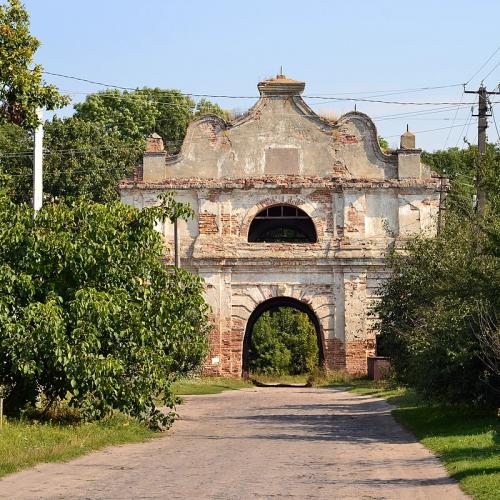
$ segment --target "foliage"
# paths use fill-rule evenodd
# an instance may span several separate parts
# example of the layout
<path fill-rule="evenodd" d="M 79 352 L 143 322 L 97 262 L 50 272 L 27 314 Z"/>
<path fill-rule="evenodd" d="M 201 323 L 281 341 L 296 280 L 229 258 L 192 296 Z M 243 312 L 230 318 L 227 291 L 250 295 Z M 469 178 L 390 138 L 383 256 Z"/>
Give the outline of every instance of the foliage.
<path fill-rule="evenodd" d="M 498 165 L 498 160 L 500 153 L 498 146 L 487 143 L 486 154 L 484 161 L 479 160 L 477 146 L 471 146 L 464 149 L 454 148 L 436 151 L 432 153 L 422 152 L 422 161 L 427 164 L 435 171 L 450 178 L 451 189 L 446 199 L 447 209 L 468 217 L 472 216 L 473 206 L 473 196 L 476 192 L 476 184 L 475 179 L 478 165 L 480 170 L 481 188 L 490 194 L 490 204 L 493 210 L 497 210 L 499 206 L 493 206 L 492 202 L 498 204 L 500 189 L 500 181 L 499 176 L 495 174 L 495 165 Z"/>
<path fill-rule="evenodd" d="M 108 129 L 117 132 L 125 141 L 141 141 L 153 132 L 158 133 L 163 139 L 169 150 L 174 151 L 178 149 L 184 137 L 189 122 L 196 116 L 209 113 L 218 114 L 223 117 L 227 114 L 217 105 L 205 99 L 200 100 L 198 104 L 190 97 L 175 89 L 144 88 L 131 91 L 107 90 L 89 95 L 84 102 L 75 105 L 76 112 L 75 116 L 83 120 L 102 124 Z"/>
<path fill-rule="evenodd" d="M 106 130 L 102 124 L 83 121 L 77 118 L 70 117 L 63 119 L 56 118 L 45 123 L 44 148 L 44 193 L 48 200 L 63 197 L 71 197 L 84 196 L 92 201 L 109 202 L 117 198 L 117 186 L 120 180 L 131 176 L 135 167 L 139 163 L 143 148 L 140 143 L 125 143 L 117 132 Z M 32 189 L 32 165 L 31 156 L 25 154 L 21 156 L 7 155 L 0 159 L 0 170 L 10 174 L 10 192 L 13 200 L 19 202 L 30 202 Z M 28 133 L 13 125 L 0 126 L 0 151 L 29 151 L 32 147 L 32 142 Z"/>
<path fill-rule="evenodd" d="M 390 150 L 390 146 L 388 141 L 383 137 L 382 136 L 378 136 L 378 141 L 379 145 L 382 150 L 382 151 L 387 152 Z"/>
<path fill-rule="evenodd" d="M 30 34 L 29 16 L 20 0 L 10 0 L 5 4 L 0 6 L 0 123 L 14 123 L 27 128 L 33 128 L 39 123 L 36 112 L 37 108 L 55 109 L 68 103 L 67 97 L 61 96 L 53 85 L 46 85 L 42 80 L 42 73 L 43 69 L 39 64 L 31 68 L 34 55 L 40 44 L 38 40 Z"/>
<path fill-rule="evenodd" d="M 476 402 L 495 401 L 500 391 L 499 380 L 483 361 L 480 344 L 475 333 L 480 321 L 480 310 L 495 311 L 499 308 L 500 264 L 499 258 L 487 250 L 492 242 L 486 233 L 478 234 L 474 223 L 457 217 L 448 216 L 446 229 L 441 236 L 433 240 L 415 238 L 407 243 L 404 255 L 394 253 L 388 261 L 393 272 L 391 278 L 382 286 L 382 300 L 376 309 L 380 319 L 380 352 L 391 357 L 397 379 L 416 388 L 423 395 L 455 402 Z M 498 221 L 491 223 L 490 231 L 499 238 L 500 225 Z M 478 252 L 478 245 L 485 250 Z"/>
<path fill-rule="evenodd" d="M 196 104 L 196 110 L 195 115 L 196 117 L 211 114 L 217 115 L 226 120 L 229 120 L 230 115 L 229 111 L 223 109 L 217 104 L 212 102 L 205 98 L 203 98 Z"/>
<path fill-rule="evenodd" d="M 255 323 L 251 337 L 250 368 L 253 372 L 268 375 L 296 375 L 310 372 L 318 363 L 318 355 L 319 355 L 316 330 L 306 314 L 289 307 L 283 307 L 274 311 L 264 313 Z"/>
<path fill-rule="evenodd" d="M 160 206 L 140 211 L 118 203 L 105 205 L 79 200 L 66 204 L 46 204 L 33 220 L 31 211 L 24 205 L 15 205 L 4 196 L 0 198 L 0 383 L 11 389 L 6 404 L 7 411 L 14 412 L 29 403 L 35 405 L 42 392 L 49 402 L 66 399 L 71 406 L 79 407 L 86 419 L 101 418 L 115 409 L 154 423 L 168 424 L 174 415 L 161 413 L 156 406 L 156 401 L 171 408 L 176 403 L 168 385 L 176 375 L 189 372 L 201 362 L 206 352 L 208 324 L 201 280 L 180 269 L 167 269 L 161 261 L 163 249 L 161 237 L 153 228 L 155 220 L 189 216 L 191 209 L 175 202 L 171 195 L 166 195 Z"/>
<path fill-rule="evenodd" d="M 452 149 L 425 155 L 425 160 L 436 170 L 449 173 L 451 182 L 445 228 L 437 238 L 430 239 L 419 236 L 407 241 L 403 252 L 392 252 L 387 262 L 392 269 L 391 278 L 381 287 L 382 299 L 376 308 L 380 321 L 379 353 L 391 356 L 396 380 L 412 386 L 425 397 L 455 402 L 493 403 L 498 400 L 500 389 L 498 349 L 494 350 L 491 346 L 497 346 L 500 278 L 500 183 L 499 179 L 500 159 L 498 148 L 489 144 L 486 155 L 480 162 L 481 186 L 487 193 L 487 204 L 483 213 L 475 213 L 471 203 L 474 186 L 470 184 L 470 176 L 474 173 L 479 160 L 475 146 L 465 150 Z"/>

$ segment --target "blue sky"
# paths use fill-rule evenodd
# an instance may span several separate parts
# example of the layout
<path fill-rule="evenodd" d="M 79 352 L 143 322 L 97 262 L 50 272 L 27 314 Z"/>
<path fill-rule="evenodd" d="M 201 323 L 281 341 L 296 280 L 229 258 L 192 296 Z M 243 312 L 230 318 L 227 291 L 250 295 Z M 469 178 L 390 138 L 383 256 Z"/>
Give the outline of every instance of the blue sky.
<path fill-rule="evenodd" d="M 43 42 L 36 59 L 47 71 L 71 75 L 127 87 L 155 86 L 199 94 L 257 96 L 256 84 L 259 80 L 276 74 L 282 64 L 286 76 L 307 81 L 305 94 L 310 96 L 365 97 L 382 100 L 410 102 L 472 102 L 475 95 L 463 95 L 461 86 L 410 92 L 406 89 L 460 84 L 468 81 L 500 44 L 500 2 L 496 0 L 395 1 L 259 0 L 246 1 L 158 0 L 24 0 L 31 17 L 32 32 Z M 374 117 L 379 132 L 395 147 L 407 123 L 417 134 L 417 146 L 430 150 L 463 144 L 461 138 L 466 132 L 471 143 L 477 140 L 475 117 L 470 121 L 470 105 L 456 106 L 421 106 L 358 102 L 357 109 Z M 77 100 L 101 87 L 55 77 L 46 77 Z M 307 100 L 317 112 L 338 115 L 353 109 L 355 103 L 348 101 L 332 102 L 312 98 Z M 500 61 L 500 49 L 468 85 L 472 90 Z M 247 109 L 254 101 L 249 99 L 212 99 L 225 108 Z M 500 64 L 484 81 L 490 90 L 500 82 Z M 494 141 L 498 139 L 492 122 L 488 136 Z M 433 111 L 429 114 L 392 115 L 416 111 Z"/>

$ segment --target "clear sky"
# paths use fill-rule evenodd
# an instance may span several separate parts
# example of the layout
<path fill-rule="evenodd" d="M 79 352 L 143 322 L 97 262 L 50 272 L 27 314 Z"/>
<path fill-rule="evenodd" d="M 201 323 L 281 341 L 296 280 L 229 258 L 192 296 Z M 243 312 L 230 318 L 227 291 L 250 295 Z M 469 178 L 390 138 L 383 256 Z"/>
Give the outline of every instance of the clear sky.
<path fill-rule="evenodd" d="M 305 96 L 359 97 L 391 101 L 469 103 L 476 100 L 476 95 L 463 95 L 461 86 L 415 91 L 409 89 L 466 83 L 500 45 L 500 0 L 404 0 L 351 1 L 241 0 L 141 0 L 24 0 L 32 20 L 32 32 L 43 42 L 36 59 L 47 71 L 66 74 L 126 87 L 154 86 L 179 89 L 187 93 L 240 96 L 258 96 L 256 85 L 259 80 L 277 74 L 281 65 L 286 76 L 306 81 Z M 466 134 L 471 142 L 476 142 L 476 118 L 470 119 L 471 105 L 421 106 L 358 102 L 357 109 L 373 116 L 379 132 L 395 147 L 407 123 L 417 135 L 417 146 L 429 150 L 464 144 L 461 138 Z M 484 82 L 491 91 L 500 81 L 500 49 L 467 86 L 474 91 L 491 70 Z M 103 87 L 55 77 L 46 77 L 78 101 L 85 97 L 78 92 L 93 92 Z M 308 101 L 317 112 L 339 115 L 355 108 L 352 101 L 326 101 L 309 97 Z M 213 99 L 225 108 L 242 110 L 250 107 L 254 99 Z M 488 133 L 491 141 L 499 139 L 492 122 Z"/>

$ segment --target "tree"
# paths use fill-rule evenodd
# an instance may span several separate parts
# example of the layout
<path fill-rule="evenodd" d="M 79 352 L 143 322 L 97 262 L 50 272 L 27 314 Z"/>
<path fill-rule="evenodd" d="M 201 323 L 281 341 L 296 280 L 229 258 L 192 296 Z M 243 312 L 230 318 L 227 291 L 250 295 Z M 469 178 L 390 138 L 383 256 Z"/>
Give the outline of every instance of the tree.
<path fill-rule="evenodd" d="M 84 196 L 88 199 L 105 203 L 118 199 L 117 186 L 120 180 L 131 176 L 142 155 L 142 145 L 136 142 L 124 142 L 117 132 L 105 129 L 102 124 L 83 121 L 76 118 L 70 117 L 63 119 L 54 118 L 45 123 L 44 148 L 44 194 L 48 200 L 64 197 Z M 19 127 L 11 124 L 0 126 L 0 151 L 9 151 L 4 156 L 0 156 L 0 170 L 9 175 L 10 193 L 13 201 L 30 203 L 32 189 L 32 159 L 31 155 L 32 143 L 31 135 Z"/>
<path fill-rule="evenodd" d="M 379 145 L 382 150 L 382 151 L 387 152 L 390 150 L 390 146 L 388 142 L 384 137 L 380 136 L 378 136 L 378 141 Z"/>
<path fill-rule="evenodd" d="M 215 113 L 225 117 L 226 114 L 219 106 L 205 99 L 200 100 L 198 104 L 190 97 L 175 89 L 143 88 L 131 91 L 108 90 L 88 95 L 84 102 L 75 104 L 76 117 L 86 121 L 103 124 L 106 128 L 118 132 L 125 141 L 142 141 L 153 132 L 160 134 L 169 150 L 174 151 L 178 150 L 190 121 L 197 116 L 209 113 Z"/>
<path fill-rule="evenodd" d="M 55 109 L 68 103 L 68 99 L 60 95 L 55 86 L 45 84 L 42 80 L 42 73 L 43 69 L 39 64 L 31 68 L 34 55 L 40 44 L 38 40 L 30 34 L 29 16 L 20 0 L 8 0 L 7 4 L 0 7 L 0 123 L 14 123 L 27 128 L 33 128 L 38 125 L 37 108 Z"/>
<path fill-rule="evenodd" d="M 15 205 L 4 194 L 0 199 L 0 384 L 9 389 L 5 408 L 12 413 L 30 403 L 35 404 L 42 394 L 50 404 L 62 400 L 79 409 L 86 419 L 100 418 L 114 410 L 119 410 L 152 423 L 170 424 L 173 415 L 160 413 L 158 406 L 174 407 L 176 400 L 168 385 L 179 374 L 186 373 L 198 366 L 205 357 L 209 325 L 201 280 L 185 271 L 166 268 L 162 261 L 164 247 L 160 235 L 153 228 L 155 219 L 186 217 L 193 212 L 167 195 L 159 207 L 140 211 L 116 202 L 105 205 L 79 200 L 68 203 L 46 204 L 33 220 L 31 211 L 26 205 Z"/>
<path fill-rule="evenodd" d="M 289 307 L 283 307 L 274 311 L 264 313 L 257 321 L 254 326 L 251 339 L 250 366 L 251 370 L 257 373 L 277 375 L 310 373 L 318 363 L 318 348 L 316 330 L 306 314 Z"/>
<path fill-rule="evenodd" d="M 217 115 L 226 120 L 228 120 L 230 115 L 229 111 L 222 109 L 219 105 L 208 100 L 202 97 L 196 106 L 196 110 L 195 117 L 211 114 Z"/>
<path fill-rule="evenodd" d="M 496 403 L 500 394 L 498 347 L 498 321 L 500 278 L 500 188 L 498 176 L 500 165 L 498 151 L 491 145 L 483 162 L 483 182 L 488 191 L 488 205 L 483 213 L 477 214 L 472 210 L 471 196 L 474 186 L 470 184 L 463 186 L 459 180 L 477 160 L 475 147 L 463 152 L 453 149 L 447 154 L 440 152 L 430 159 L 438 160 L 441 167 L 445 164 L 453 174 L 452 189 L 445 227 L 439 237 L 431 239 L 418 236 L 407 241 L 403 252 L 391 252 L 388 262 L 393 274 L 381 288 L 381 301 L 376 308 L 379 319 L 379 352 L 391 357 L 396 378 L 401 382 L 411 385 L 424 396 L 453 402 Z M 466 197 L 461 196 L 464 188 L 472 190 Z"/>

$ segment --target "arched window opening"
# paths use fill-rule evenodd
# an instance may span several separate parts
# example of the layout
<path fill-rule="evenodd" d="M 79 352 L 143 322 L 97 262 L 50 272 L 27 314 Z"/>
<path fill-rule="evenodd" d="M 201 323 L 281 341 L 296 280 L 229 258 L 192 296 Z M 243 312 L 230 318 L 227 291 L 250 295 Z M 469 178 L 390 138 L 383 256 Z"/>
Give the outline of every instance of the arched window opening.
<path fill-rule="evenodd" d="M 253 220 L 250 226 L 248 240 L 250 242 L 283 243 L 313 243 L 317 241 L 316 231 L 313 223 L 310 217 L 302 210 L 296 207 L 287 205 L 275 205 L 266 208 L 258 213 Z"/>

